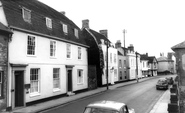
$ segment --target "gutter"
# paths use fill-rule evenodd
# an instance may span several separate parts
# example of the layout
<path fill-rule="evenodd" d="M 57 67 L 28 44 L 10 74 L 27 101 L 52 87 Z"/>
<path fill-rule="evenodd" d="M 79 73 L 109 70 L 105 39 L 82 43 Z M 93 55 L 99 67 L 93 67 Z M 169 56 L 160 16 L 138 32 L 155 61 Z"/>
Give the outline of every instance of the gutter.
<path fill-rule="evenodd" d="M 78 43 L 73 41 L 65 40 L 67 39 L 62 39 L 57 37 L 44 34 L 32 31 L 20 28 L 13 26 L 8 26 L 11 28 L 16 30 L 25 32 L 30 33 L 41 36 L 49 38 L 54 39 L 65 42 L 73 44 L 82 46 L 88 48 L 90 47 L 84 44 Z"/>

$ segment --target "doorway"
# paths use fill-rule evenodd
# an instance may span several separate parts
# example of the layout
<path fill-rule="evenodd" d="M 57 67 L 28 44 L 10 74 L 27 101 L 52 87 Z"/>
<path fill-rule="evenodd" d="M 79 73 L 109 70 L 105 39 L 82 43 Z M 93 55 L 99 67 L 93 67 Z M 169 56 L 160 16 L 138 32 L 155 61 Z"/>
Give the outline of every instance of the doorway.
<path fill-rule="evenodd" d="M 72 92 L 72 69 L 67 69 L 67 92 Z"/>
<path fill-rule="evenodd" d="M 15 71 L 14 75 L 15 77 L 15 99 L 14 97 L 15 101 L 15 107 L 19 107 L 24 106 L 24 71 Z"/>

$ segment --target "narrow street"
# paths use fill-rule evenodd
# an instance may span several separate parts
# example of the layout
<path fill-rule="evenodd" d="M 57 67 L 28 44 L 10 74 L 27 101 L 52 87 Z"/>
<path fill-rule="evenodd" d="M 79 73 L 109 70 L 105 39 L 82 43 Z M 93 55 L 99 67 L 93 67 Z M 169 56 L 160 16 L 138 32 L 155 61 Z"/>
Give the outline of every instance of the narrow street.
<path fill-rule="evenodd" d="M 91 102 L 99 100 L 110 100 L 122 102 L 126 103 L 129 107 L 134 108 L 136 113 L 146 113 L 150 112 L 150 111 L 155 104 L 165 91 L 166 90 L 156 90 L 156 86 L 155 88 L 156 83 L 159 78 L 159 77 L 155 77 L 157 78 L 154 78 L 141 82 L 130 85 L 129 85 L 112 90 L 109 90 L 103 93 L 97 95 L 91 96 L 93 97 L 86 98 L 82 100 L 76 101 L 72 103 L 67 104 L 59 107 L 50 109 L 51 110 L 43 111 L 42 113 L 82 113 L 86 105 L 90 103 Z M 165 77 L 166 76 L 162 76 L 160 77 Z"/>

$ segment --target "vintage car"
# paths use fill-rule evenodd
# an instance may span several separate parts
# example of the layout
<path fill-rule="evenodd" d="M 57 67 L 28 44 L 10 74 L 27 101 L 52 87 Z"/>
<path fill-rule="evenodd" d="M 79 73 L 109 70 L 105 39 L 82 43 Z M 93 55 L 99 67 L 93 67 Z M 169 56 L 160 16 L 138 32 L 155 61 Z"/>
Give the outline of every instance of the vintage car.
<path fill-rule="evenodd" d="M 166 78 L 161 78 L 157 81 L 156 87 L 157 91 L 159 89 L 168 89 L 168 82 Z"/>
<path fill-rule="evenodd" d="M 119 102 L 114 101 L 102 100 L 103 101 L 98 101 L 88 104 L 85 109 L 83 113 L 135 113 L 135 110 L 132 108 L 128 108 L 126 104 Z"/>

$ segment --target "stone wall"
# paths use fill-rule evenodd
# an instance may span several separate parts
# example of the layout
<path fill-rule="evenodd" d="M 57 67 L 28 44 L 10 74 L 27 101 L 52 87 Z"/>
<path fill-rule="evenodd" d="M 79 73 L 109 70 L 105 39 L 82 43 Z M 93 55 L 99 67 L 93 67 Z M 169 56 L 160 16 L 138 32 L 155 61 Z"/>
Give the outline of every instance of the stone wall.
<path fill-rule="evenodd" d="M 7 60 L 8 62 L 7 55 L 7 48 L 8 50 L 7 46 L 8 48 L 7 44 L 8 40 L 8 35 L 5 34 L 0 31 L 0 71 L 4 72 L 3 73 L 2 83 L 3 85 L 2 93 L 3 93 L 1 97 L 0 95 L 0 111 L 4 111 L 5 110 L 7 105 L 6 106 L 7 96 Z"/>

